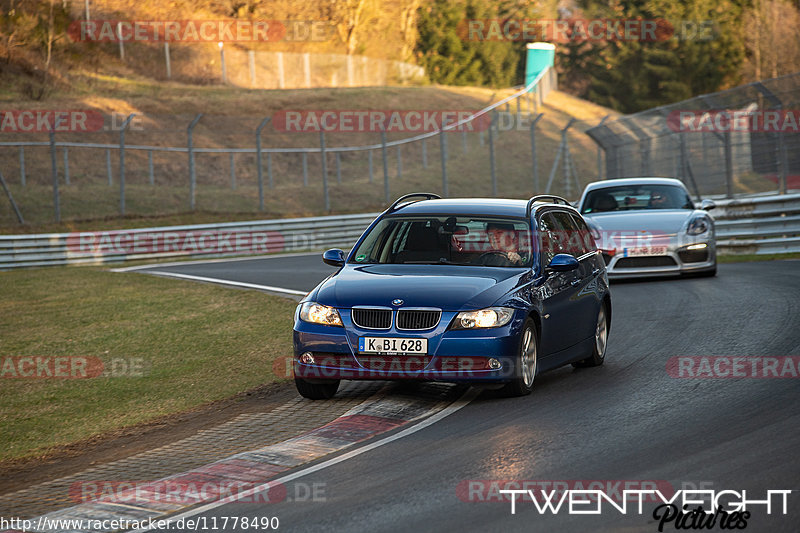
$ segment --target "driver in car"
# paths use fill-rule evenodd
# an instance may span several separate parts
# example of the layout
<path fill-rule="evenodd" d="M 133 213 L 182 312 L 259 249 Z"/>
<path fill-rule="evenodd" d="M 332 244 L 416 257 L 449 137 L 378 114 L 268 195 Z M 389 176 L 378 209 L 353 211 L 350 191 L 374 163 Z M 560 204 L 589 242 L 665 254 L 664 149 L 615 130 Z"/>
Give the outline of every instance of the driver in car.
<path fill-rule="evenodd" d="M 482 255 L 480 258 L 481 263 L 488 266 L 524 266 L 525 260 L 519 253 L 518 233 L 514 228 L 513 224 L 503 223 L 489 222 L 486 227 L 490 247 L 490 251 Z"/>
<path fill-rule="evenodd" d="M 668 199 L 666 195 L 662 193 L 656 192 L 652 192 L 649 202 L 649 207 L 654 208 L 658 208 L 665 207 L 668 201 Z"/>

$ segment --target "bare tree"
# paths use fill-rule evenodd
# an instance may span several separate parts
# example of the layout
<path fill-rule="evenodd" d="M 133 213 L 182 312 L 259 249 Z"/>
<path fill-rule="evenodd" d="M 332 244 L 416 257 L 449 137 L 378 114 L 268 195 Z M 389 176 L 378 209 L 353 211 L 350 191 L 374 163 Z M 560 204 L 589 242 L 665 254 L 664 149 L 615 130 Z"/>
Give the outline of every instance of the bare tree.
<path fill-rule="evenodd" d="M 775 77 L 800 70 L 800 12 L 789 0 L 755 0 L 753 6 L 745 10 L 744 17 L 745 42 L 748 53 L 748 57 L 743 66 L 743 76 L 746 81 L 752 81 L 768 77 Z"/>

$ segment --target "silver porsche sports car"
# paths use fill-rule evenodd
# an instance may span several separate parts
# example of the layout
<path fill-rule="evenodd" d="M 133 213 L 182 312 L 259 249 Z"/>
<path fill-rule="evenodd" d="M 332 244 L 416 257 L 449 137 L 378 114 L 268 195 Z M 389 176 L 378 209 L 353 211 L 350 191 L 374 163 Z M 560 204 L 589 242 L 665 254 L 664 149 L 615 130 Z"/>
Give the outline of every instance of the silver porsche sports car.
<path fill-rule="evenodd" d="M 578 209 L 592 230 L 597 246 L 602 252 L 610 278 L 688 274 L 714 276 L 717 268 L 713 219 L 707 213 L 716 206 L 712 200 L 704 200 L 698 209 L 693 203 L 687 190 L 680 180 L 668 178 L 625 178 L 590 183 L 584 191 L 578 205 Z"/>

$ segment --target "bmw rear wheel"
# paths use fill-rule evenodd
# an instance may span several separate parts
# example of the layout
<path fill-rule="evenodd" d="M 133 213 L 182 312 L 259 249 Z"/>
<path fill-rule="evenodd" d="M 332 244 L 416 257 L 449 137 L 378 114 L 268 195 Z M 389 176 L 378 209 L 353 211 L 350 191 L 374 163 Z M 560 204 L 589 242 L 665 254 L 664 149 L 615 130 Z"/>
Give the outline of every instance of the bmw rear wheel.
<path fill-rule="evenodd" d="M 605 355 L 608 332 L 608 324 L 605 304 L 601 303 L 597 318 L 595 330 L 594 341 L 591 356 L 572 364 L 576 367 L 591 367 L 603 365 Z"/>
<path fill-rule="evenodd" d="M 312 382 L 299 378 L 295 377 L 295 384 L 298 391 L 303 397 L 313 400 L 331 399 L 337 391 L 339 386 L 339 380 L 335 380 L 324 382 Z"/>
<path fill-rule="evenodd" d="M 509 396 L 521 396 L 530 394 L 532 390 L 537 368 L 537 351 L 538 345 L 535 323 L 529 317 L 524 324 L 520 338 L 520 344 L 513 371 L 514 375 L 513 380 L 508 383 L 503 387 L 502 392 Z"/>

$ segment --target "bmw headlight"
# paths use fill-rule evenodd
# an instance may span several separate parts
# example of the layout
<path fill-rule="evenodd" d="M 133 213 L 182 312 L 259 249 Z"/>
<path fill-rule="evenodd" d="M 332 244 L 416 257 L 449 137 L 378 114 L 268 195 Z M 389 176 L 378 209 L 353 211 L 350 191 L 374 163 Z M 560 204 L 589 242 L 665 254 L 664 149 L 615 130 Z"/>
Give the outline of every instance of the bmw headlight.
<path fill-rule="evenodd" d="M 702 216 L 698 216 L 691 220 L 688 226 L 687 231 L 687 235 L 700 235 L 705 233 L 709 230 L 710 226 L 710 222 L 707 217 Z"/>
<path fill-rule="evenodd" d="M 474 311 L 467 311 L 461 312 L 457 315 L 453 324 L 453 329 L 467 329 L 488 328 L 504 326 L 512 319 L 514 309 L 501 307 L 493 307 Z"/>
<path fill-rule="evenodd" d="M 343 326 L 338 310 L 332 307 L 322 305 L 315 302 L 304 302 L 301 306 L 299 315 L 300 319 L 306 322 L 332 326 Z"/>

